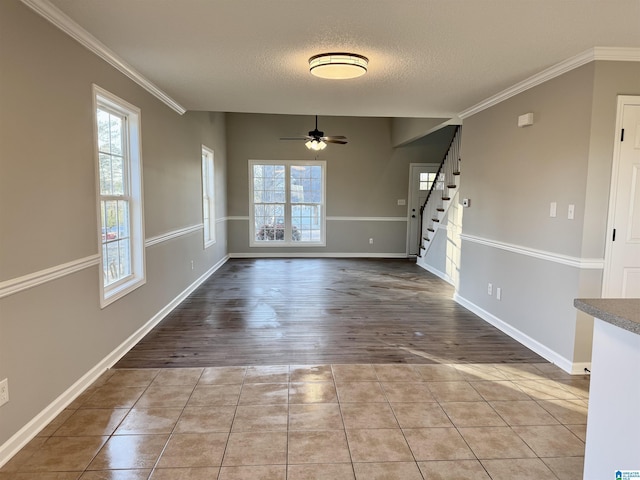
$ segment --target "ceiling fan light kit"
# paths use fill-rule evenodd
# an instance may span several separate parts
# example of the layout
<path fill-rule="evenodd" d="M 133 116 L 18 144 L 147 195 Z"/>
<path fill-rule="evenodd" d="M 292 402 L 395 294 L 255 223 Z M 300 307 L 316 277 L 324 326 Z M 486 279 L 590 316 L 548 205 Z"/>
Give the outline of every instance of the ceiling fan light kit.
<path fill-rule="evenodd" d="M 352 53 L 337 52 L 335 53 L 325 53 L 312 56 L 309 60 L 310 73 L 319 78 L 332 79 L 348 79 L 360 77 L 366 73 L 369 61 L 368 58 L 361 55 Z"/>
<path fill-rule="evenodd" d="M 319 151 L 325 149 L 327 145 L 324 141 L 320 140 L 320 141 L 314 139 L 306 142 L 305 145 L 308 149 L 316 151 Z"/>
<path fill-rule="evenodd" d="M 280 140 L 301 140 L 305 141 L 305 146 L 310 150 L 317 151 L 324 150 L 328 143 L 339 144 L 344 145 L 348 143 L 347 138 L 341 135 L 335 136 L 325 136 L 323 131 L 318 130 L 318 118 L 316 114 L 315 119 L 315 129 L 308 132 L 308 136 L 290 137 L 281 137 Z"/>

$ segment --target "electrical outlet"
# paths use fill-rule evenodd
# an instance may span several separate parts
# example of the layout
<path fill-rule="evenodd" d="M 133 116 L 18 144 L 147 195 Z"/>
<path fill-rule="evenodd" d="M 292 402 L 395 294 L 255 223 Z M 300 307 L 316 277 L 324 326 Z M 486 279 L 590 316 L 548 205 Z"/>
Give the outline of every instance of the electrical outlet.
<path fill-rule="evenodd" d="M 575 205 L 571 204 L 569 204 L 568 209 L 568 214 L 567 218 L 571 220 L 575 219 L 574 218 L 575 212 Z"/>
<path fill-rule="evenodd" d="M 492 283 L 488 283 L 487 292 L 488 295 L 492 295 L 493 293 L 493 287 Z"/>
<path fill-rule="evenodd" d="M 369 244 L 372 245 L 374 244 L 374 240 L 373 238 L 369 238 Z"/>
<path fill-rule="evenodd" d="M 499 286 L 496 290 L 496 298 L 497 300 L 501 300 L 501 289 Z"/>
<path fill-rule="evenodd" d="M 191 266 L 191 270 L 194 270 L 194 262 L 192 259 L 190 264 Z"/>
<path fill-rule="evenodd" d="M 9 400 L 8 379 L 5 378 L 4 380 L 0 381 L 0 406 L 6 404 Z"/>

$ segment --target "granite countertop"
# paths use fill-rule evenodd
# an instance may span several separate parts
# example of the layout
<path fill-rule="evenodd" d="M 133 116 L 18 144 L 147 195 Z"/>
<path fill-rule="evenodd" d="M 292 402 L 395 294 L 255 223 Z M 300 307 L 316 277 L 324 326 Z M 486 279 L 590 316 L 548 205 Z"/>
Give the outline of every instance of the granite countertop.
<path fill-rule="evenodd" d="M 580 310 L 593 316 L 599 319 L 626 330 L 640 335 L 640 299 L 597 299 L 574 299 L 574 306 Z"/>

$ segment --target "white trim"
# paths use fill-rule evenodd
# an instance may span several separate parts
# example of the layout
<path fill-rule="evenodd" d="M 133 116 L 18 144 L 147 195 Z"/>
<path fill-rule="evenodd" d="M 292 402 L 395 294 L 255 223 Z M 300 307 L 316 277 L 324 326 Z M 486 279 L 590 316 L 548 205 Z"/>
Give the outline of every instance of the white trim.
<path fill-rule="evenodd" d="M 122 59 L 114 52 L 56 7 L 48 0 L 20 0 L 26 5 L 68 35 L 139 85 L 165 104 L 181 115 L 187 110 L 182 106 Z"/>
<path fill-rule="evenodd" d="M 548 261 L 581 269 L 588 269 L 599 270 L 604 268 L 604 259 L 594 258 L 583 258 L 575 257 L 539 250 L 517 245 L 487 239 L 467 234 L 460 234 L 460 238 L 463 240 L 507 251 L 514 253 Z"/>
<path fill-rule="evenodd" d="M 230 219 L 227 217 L 219 217 L 221 218 L 216 218 L 216 224 L 228 221 Z"/>
<path fill-rule="evenodd" d="M 420 267 L 429 272 L 435 275 L 451 285 L 455 286 L 452 278 L 447 274 L 426 263 L 427 262 L 423 263 L 418 261 L 415 263 Z M 424 257 L 420 257 L 419 259 L 424 259 Z"/>
<path fill-rule="evenodd" d="M 491 107 L 525 91 L 561 75 L 588 63 L 599 60 L 606 61 L 640 61 L 640 48 L 595 47 L 554 65 L 508 88 L 459 113 L 457 116 L 462 119 L 469 117 Z"/>
<path fill-rule="evenodd" d="M 328 221 L 361 221 L 384 222 L 406 222 L 408 218 L 404 217 L 359 217 L 337 216 L 327 216 L 326 219 Z M 248 221 L 250 220 L 249 216 L 230 216 L 225 218 L 225 220 L 234 221 Z"/>
<path fill-rule="evenodd" d="M 574 363 L 526 334 L 466 299 L 462 297 L 456 292 L 452 299 L 464 307 L 501 331 L 557 366 L 566 372 L 574 374 L 576 367 L 584 369 L 584 363 Z M 575 372 L 577 373 L 583 373 L 583 371 Z"/>
<path fill-rule="evenodd" d="M 171 311 L 208 278 L 227 262 L 229 257 L 225 256 L 158 312 L 147 322 L 99 362 L 70 387 L 46 407 L 2 445 L 0 445 L 0 468 L 6 463 L 44 428 L 63 410 L 70 404 L 107 370 L 111 367 L 145 336 L 149 331 L 168 315 Z"/>
<path fill-rule="evenodd" d="M 27 289 L 38 286 L 76 272 L 100 264 L 100 258 L 99 253 L 42 270 L 19 277 L 0 282 L 0 298 L 2 298 Z"/>
<path fill-rule="evenodd" d="M 359 217 L 337 216 L 328 216 L 327 219 L 329 221 L 359 221 L 382 222 L 407 222 L 407 217 Z"/>
<path fill-rule="evenodd" d="M 149 247 L 166 241 L 196 232 L 203 229 L 204 225 L 202 223 L 164 233 L 154 237 L 151 237 L 145 240 L 145 247 Z"/>
<path fill-rule="evenodd" d="M 239 252 L 237 253 L 229 253 L 229 258 L 408 258 L 407 253 L 368 253 L 326 252 L 297 252 L 267 253 Z"/>

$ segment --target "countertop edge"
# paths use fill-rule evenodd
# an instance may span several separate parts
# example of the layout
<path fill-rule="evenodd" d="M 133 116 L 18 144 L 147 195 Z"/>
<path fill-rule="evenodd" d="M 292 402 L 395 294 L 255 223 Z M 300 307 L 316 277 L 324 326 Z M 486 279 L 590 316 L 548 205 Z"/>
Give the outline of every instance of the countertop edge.
<path fill-rule="evenodd" d="M 578 309 L 601 320 L 633 333 L 640 335 L 640 299 L 604 299 L 600 298 L 582 299 L 579 298 L 574 300 L 574 306 Z"/>

